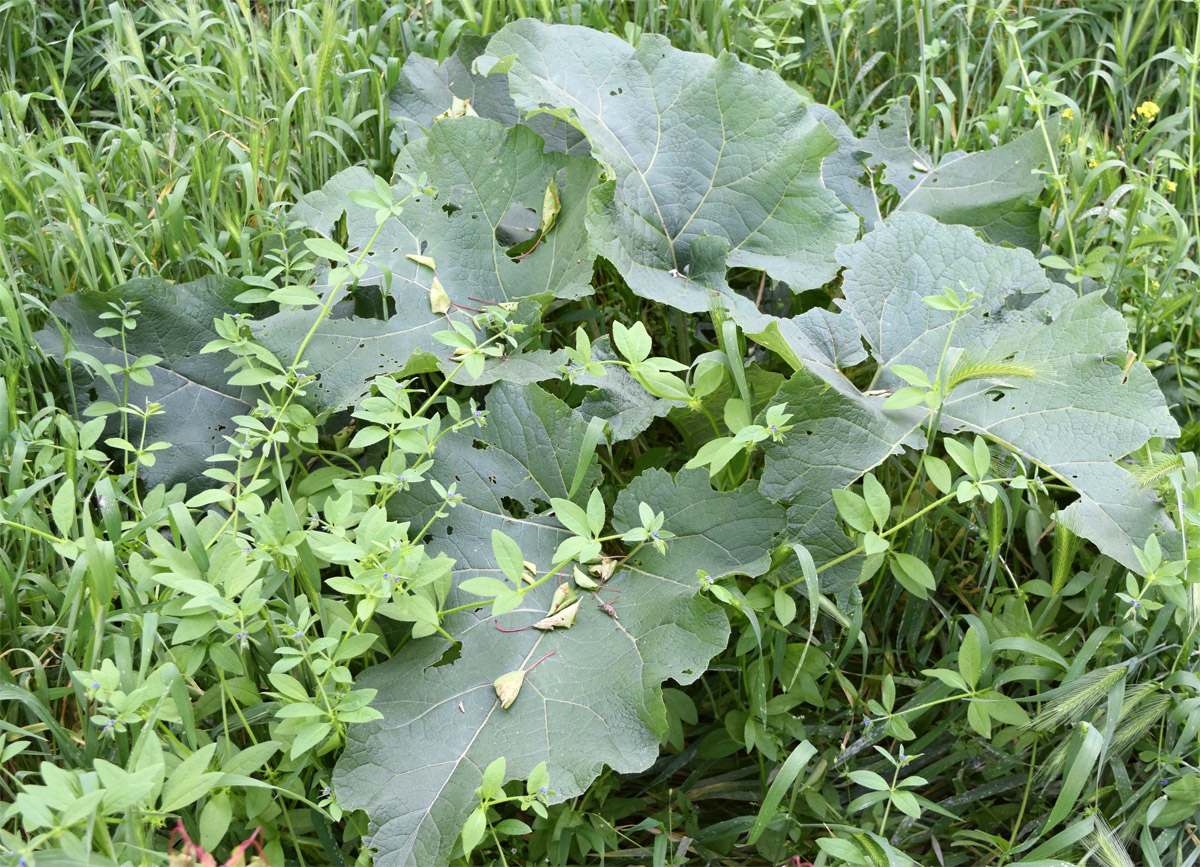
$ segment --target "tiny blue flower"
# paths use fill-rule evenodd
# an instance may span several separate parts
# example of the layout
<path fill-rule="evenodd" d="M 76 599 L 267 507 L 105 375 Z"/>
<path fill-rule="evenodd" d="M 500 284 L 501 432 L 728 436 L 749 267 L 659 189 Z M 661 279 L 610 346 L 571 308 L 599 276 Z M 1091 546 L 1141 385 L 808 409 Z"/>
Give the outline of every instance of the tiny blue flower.
<path fill-rule="evenodd" d="M 92 690 L 93 689 L 99 689 L 101 685 L 97 682 L 93 682 L 91 685 Z"/>
<path fill-rule="evenodd" d="M 390 578 L 391 577 L 389 573 L 388 572 L 384 572 L 382 576 L 385 580 Z"/>
<path fill-rule="evenodd" d="M 651 536 L 655 538 L 659 538 L 659 532 L 656 530 L 652 531 L 651 532 Z"/>
<path fill-rule="evenodd" d="M 770 428 L 772 432 L 778 432 L 778 427 L 775 425 L 771 425 Z"/>
<path fill-rule="evenodd" d="M 864 717 L 863 720 L 864 727 L 869 728 L 873 721 L 868 717 Z"/>
<path fill-rule="evenodd" d="M 542 786 L 539 791 L 540 795 L 543 797 L 548 797 L 548 786 Z"/>
<path fill-rule="evenodd" d="M 330 795 L 331 793 L 331 787 L 326 785 L 323 789 L 323 794 L 326 795 Z"/>
<path fill-rule="evenodd" d="M 295 640 L 295 638 L 302 638 L 303 636 L 303 632 L 299 631 L 295 632 L 292 636 Z"/>

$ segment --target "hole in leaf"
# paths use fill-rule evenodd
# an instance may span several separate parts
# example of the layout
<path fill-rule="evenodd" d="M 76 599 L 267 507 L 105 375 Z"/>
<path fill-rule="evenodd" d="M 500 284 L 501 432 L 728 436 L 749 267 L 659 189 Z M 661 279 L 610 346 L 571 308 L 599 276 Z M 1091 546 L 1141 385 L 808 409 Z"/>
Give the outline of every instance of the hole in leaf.
<path fill-rule="evenodd" d="M 478 440 L 474 440 L 472 443 L 473 448 L 480 450 L 487 450 L 489 446 L 486 442 Z"/>
<path fill-rule="evenodd" d="M 455 642 L 448 647 L 439 659 L 424 670 L 427 671 L 432 668 L 443 667 L 441 666 L 451 665 L 461 657 L 461 642 Z"/>
<path fill-rule="evenodd" d="M 519 520 L 524 519 L 528 514 L 523 506 L 519 501 L 509 497 L 501 497 L 500 500 L 501 505 L 510 517 Z"/>
<path fill-rule="evenodd" d="M 510 257 L 522 254 L 517 248 L 536 239 L 540 229 L 540 219 L 536 211 L 518 204 L 513 204 L 495 226 L 495 238 L 497 243 L 504 247 Z"/>
<path fill-rule="evenodd" d="M 453 536 L 454 529 L 452 525 L 446 525 L 446 536 Z"/>

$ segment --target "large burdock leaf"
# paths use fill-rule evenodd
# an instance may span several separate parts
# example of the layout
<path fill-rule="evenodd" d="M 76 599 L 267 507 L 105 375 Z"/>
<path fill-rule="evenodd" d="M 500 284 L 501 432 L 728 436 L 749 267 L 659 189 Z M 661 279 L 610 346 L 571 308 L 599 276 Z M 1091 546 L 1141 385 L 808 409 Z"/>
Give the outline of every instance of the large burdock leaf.
<path fill-rule="evenodd" d="M 1040 129 L 1035 129 L 1006 144 L 987 151 L 972 153 L 954 151 L 946 154 L 935 164 L 927 153 L 913 146 L 909 138 L 911 114 L 907 100 L 892 106 L 856 146 L 867 153 L 866 165 L 884 168 L 884 180 L 897 189 L 901 199 L 891 213 L 923 213 L 946 223 L 967 225 L 978 230 L 991 241 L 1034 249 L 1041 239 L 1038 226 L 1040 209 L 1034 202 L 1044 186 L 1045 175 L 1039 171 L 1048 160 L 1047 141 Z M 1046 127 L 1050 142 L 1056 141 L 1058 125 L 1056 117 Z M 870 215 L 864 214 L 869 229 L 875 224 Z"/>
<path fill-rule="evenodd" d="M 920 426 L 926 416 L 915 410 L 888 412 L 882 411 L 883 396 L 862 395 L 840 375 L 832 382 L 802 368 L 777 391 L 771 403 L 787 405 L 792 429 L 783 443 L 766 443 L 766 459 L 759 490 L 772 501 L 787 504 L 788 533 L 808 547 L 817 565 L 827 563 L 855 548 L 838 524 L 836 507 L 830 495 L 831 490 L 847 487 L 869 470 L 906 447 L 921 448 L 926 442 Z M 854 597 L 859 564 L 852 559 L 822 575 L 822 591 L 838 600 L 844 608 Z"/>
<path fill-rule="evenodd" d="M 577 471 L 583 473 L 573 499 L 582 505 L 601 474 L 593 456 L 580 467 L 588 423 L 580 414 L 536 385 L 517 386 L 501 383 L 487 394 L 487 425 L 480 431 L 448 434 L 439 442 L 430 476 L 448 489 L 453 484 L 463 501 L 429 529 L 428 549 L 432 556 L 442 552 L 455 560 L 455 575 L 500 574 L 492 551 L 492 532 L 499 529 L 518 543 L 525 556 L 543 572 L 551 567 L 550 558 L 558 544 L 570 535 L 552 518 L 537 515 L 548 509 L 551 498 L 569 499 Z M 427 484 L 395 496 L 388 502 L 391 513 L 422 527 L 429 522 L 442 502 Z"/>
<path fill-rule="evenodd" d="M 1177 436 L 1178 429 L 1150 372 L 1140 363 L 1126 368 L 1127 331 L 1123 319 L 1096 294 L 1083 296 L 1050 281 L 1029 252 L 989 245 L 965 227 L 943 225 L 925 215 L 897 214 L 838 256 L 844 264 L 842 316 L 855 322 L 879 369 L 870 391 L 885 391 L 905 385 L 891 370 L 897 364 L 915 365 L 935 381 L 941 361 L 944 379 L 954 370 L 998 371 L 964 379 L 950 393 L 938 422 L 944 433 L 977 432 L 1073 487 L 1080 498 L 1059 515 L 1074 531 L 1129 568 L 1140 570 L 1134 551 L 1154 532 L 1173 532 L 1171 523 L 1152 492 L 1140 489 L 1118 462 L 1152 438 Z M 845 546 L 821 501 L 831 487 L 842 487 L 903 446 L 919 447 L 929 410 L 884 411 L 878 397 L 858 393 L 841 375 L 811 363 L 779 392 L 797 418 L 785 444 L 767 446 L 762 492 L 789 506 L 790 531 L 823 554 Z M 961 318 L 923 302 L 944 287 L 980 295 Z M 820 419 L 822 436 L 807 435 Z M 1004 368 L 1028 373 L 1006 376 Z M 839 443 L 835 454 L 825 445 Z"/>
<path fill-rule="evenodd" d="M 569 115 L 590 140 L 593 155 L 605 164 L 609 180 L 597 187 L 591 198 L 589 229 L 594 249 L 615 264 L 636 294 L 690 312 L 707 310 L 711 292 L 723 293 L 733 314 L 755 314 L 753 303 L 732 293 L 725 281 L 726 268 L 736 266 L 760 269 L 800 290 L 819 286 L 836 276 L 835 248 L 855 238 L 859 221 L 822 182 L 821 160 L 836 149 L 837 141 L 778 76 L 743 64 L 726 54 L 718 58 L 680 51 L 658 36 L 643 35 L 636 49 L 617 37 L 580 27 L 549 26 L 527 18 L 504 27 L 487 48 L 508 70 L 510 89 L 517 106 L 528 113 L 545 107 Z"/>
<path fill-rule="evenodd" d="M 590 293 L 591 263 L 584 226 L 586 196 L 596 180 L 597 164 L 586 158 L 543 152 L 541 138 L 524 126 L 509 127 L 480 117 L 460 117 L 435 123 L 428 136 L 408 145 L 397 160 L 397 169 L 414 177 L 423 173 L 438 192 L 436 197 L 418 195 L 405 204 L 401 217 L 388 220 L 366 259 L 369 269 L 361 284 L 377 283 L 382 268 L 392 273 L 392 294 L 398 308 L 416 305 L 417 294 L 406 292 L 405 284 L 414 283 L 427 299 L 432 270 L 409 256 L 433 258 L 437 275 L 452 301 L 470 306 L 469 296 L 499 302 L 534 296 L 576 298 Z M 339 218 L 344 216 L 348 250 L 362 250 L 376 231 L 375 210 L 350 201 L 350 190 L 374 190 L 374 178 L 363 168 L 339 172 L 322 190 L 305 196 L 291 213 L 319 232 L 331 235 Z M 509 258 L 507 250 L 533 237 L 539 228 L 547 190 L 553 183 L 562 205 L 553 226 L 537 249 L 523 258 Z M 397 187 L 397 199 L 406 193 Z"/>
<path fill-rule="evenodd" d="M 759 574 L 767 569 L 772 539 L 783 527 L 782 513 L 749 486 L 729 494 L 713 491 L 702 471 L 683 472 L 676 478 L 656 469 L 638 478 L 617 498 L 613 526 L 619 533 L 637 522 L 640 502 L 665 515 L 663 527 L 675 533 L 665 557 L 647 546 L 629 559 L 598 595 L 615 603 L 618 619 L 610 618 L 585 591 L 573 627 L 552 631 L 500 632 L 485 612 L 461 612 L 444 620 L 445 629 L 463 640 L 458 660 L 437 666 L 447 646 L 435 637 L 410 642 L 394 658 L 362 675 L 359 685 L 380 690 L 373 705 L 385 715 L 380 721 L 352 727 L 334 779 L 340 805 L 365 809 L 372 822 L 369 840 L 380 866 L 444 864 L 463 823 L 475 805 L 474 793 L 489 762 L 504 755 L 509 780 L 527 776 L 538 763 L 546 762 L 552 799 L 558 802 L 582 793 L 605 764 L 623 773 L 643 770 L 654 761 L 666 720 L 660 684 L 669 678 L 685 684 L 698 678 L 727 641 L 730 627 L 723 611 L 700 594 L 696 571 L 702 569 L 715 579 L 733 573 Z M 472 486 L 461 487 L 466 501 L 442 523 L 459 523 L 451 538 L 478 535 L 495 522 L 495 501 Z M 529 625 L 545 617 L 555 585 L 552 579 L 529 593 L 523 606 L 502 616 L 506 629 Z M 514 462 L 535 460 L 540 448 L 516 429 L 494 431 L 492 448 L 503 449 Z M 499 676 L 530 667 L 535 661 L 510 708 L 503 708 L 492 684 Z M 548 535 L 524 534 L 519 539 L 523 556 L 547 563 L 556 539 Z M 564 453 L 542 468 L 552 480 L 545 494 L 561 483 Z M 483 524 L 464 526 L 457 512 L 472 506 L 477 495 Z M 493 564 L 475 544 L 461 547 L 462 560 L 479 559 L 484 571 Z M 511 390 L 498 389 L 514 410 L 531 410 Z"/>
<path fill-rule="evenodd" d="M 415 141 L 431 128 L 435 120 L 458 110 L 494 120 L 508 127 L 523 123 L 543 138 L 547 150 L 586 156 L 589 152 L 587 141 L 579 130 L 564 121 L 545 114 L 522 118 L 509 93 L 507 81 L 503 76 L 487 76 L 473 71 L 474 60 L 483 54 L 488 40 L 469 34 L 460 38 L 455 53 L 441 63 L 414 53 L 405 60 L 398 83 L 388 96 L 389 114 L 398 121 L 394 134 L 400 143 Z"/>
<path fill-rule="evenodd" d="M 523 299 L 575 298 L 590 292 L 592 265 L 584 225 L 587 194 L 599 168 L 587 158 L 544 152 L 541 139 L 524 125 L 511 128 L 476 116 L 438 121 L 427 136 L 407 146 L 398 160 L 398 169 L 415 177 L 423 173 L 439 193 L 436 197 L 418 194 L 406 203 L 401 216 L 389 218 L 368 250 L 377 227 L 375 209 L 351 201 L 353 191 L 374 191 L 375 178 L 364 168 L 351 168 L 335 176 L 321 190 L 304 197 L 291 213 L 313 230 L 333 237 L 344 218 L 347 248 L 354 257 L 365 248 L 367 273 L 358 283 L 358 294 L 386 292 L 392 313 L 387 320 L 333 317 L 322 323 L 309 344 L 310 369 L 323 375 L 310 393 L 319 410 L 347 405 L 367 390 L 370 379 L 383 372 L 431 370 L 448 351 L 433 335 L 450 329 L 450 316 L 466 323 L 468 308 Z M 314 320 L 316 311 L 286 311 L 259 323 L 257 333 L 267 347 L 288 360 Z M 489 362 L 487 374 L 472 382 L 542 380 L 555 374 L 559 358 L 546 354 Z M 549 189 L 561 208 L 543 233 L 543 212 Z M 441 290 L 457 306 L 441 313 L 433 302 Z M 512 250 L 540 235 L 535 248 Z M 397 186 L 396 199 L 408 193 Z"/>
<path fill-rule="evenodd" d="M 147 402 L 161 404 L 162 412 L 147 419 L 144 443 L 168 442 L 171 448 L 157 452 L 154 466 L 139 466 L 139 476 L 147 486 L 179 483 L 202 484 L 207 457 L 228 448 L 223 437 L 231 434 L 235 426 L 230 417 L 248 412 L 255 404 L 259 390 L 228 385 L 227 356 L 200 353 L 205 344 L 217 338 L 212 321 L 239 307 L 233 299 L 246 288 L 238 281 L 214 276 L 183 284 L 170 284 L 159 278 L 136 279 L 110 291 L 67 294 L 54 302 L 50 310 L 66 327 L 74 347 L 102 363 L 127 366 L 140 356 L 153 355 L 161 360 L 147 368 L 154 385 L 145 386 L 115 374 L 116 395 L 100 377 L 87 377 L 76 360 L 75 394 L 82 412 L 93 399 L 121 405 L 127 395 L 129 406 L 144 407 Z M 95 332 L 115 324 L 99 316 L 111 311 L 110 304 L 139 310 L 134 329 L 125 333 L 123 350 L 120 336 L 99 338 Z M 45 351 L 63 362 L 65 350 L 60 330 L 50 324 L 35 335 Z M 142 438 L 141 422 L 131 417 L 130 428 L 134 443 Z"/>

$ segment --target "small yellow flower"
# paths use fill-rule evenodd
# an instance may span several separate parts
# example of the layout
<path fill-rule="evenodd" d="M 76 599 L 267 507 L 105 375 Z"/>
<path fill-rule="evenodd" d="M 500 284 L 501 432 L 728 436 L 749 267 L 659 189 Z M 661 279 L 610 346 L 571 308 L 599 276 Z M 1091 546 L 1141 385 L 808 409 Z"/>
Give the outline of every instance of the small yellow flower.
<path fill-rule="evenodd" d="M 1136 114 L 1147 121 L 1153 121 L 1156 116 L 1160 113 L 1161 109 L 1154 101 L 1147 100 L 1137 107 Z"/>
<path fill-rule="evenodd" d="M 1167 180 L 1165 183 L 1165 188 L 1168 193 L 1172 193 L 1176 191 L 1178 185 L 1173 181 Z"/>
<path fill-rule="evenodd" d="M 1074 114 L 1071 108 L 1066 108 L 1062 113 L 1062 117 L 1067 120 L 1070 121 L 1074 120 Z"/>
<path fill-rule="evenodd" d="M 1098 164 L 1098 160 L 1094 157 L 1089 158 L 1087 162 L 1088 168 L 1096 168 Z"/>

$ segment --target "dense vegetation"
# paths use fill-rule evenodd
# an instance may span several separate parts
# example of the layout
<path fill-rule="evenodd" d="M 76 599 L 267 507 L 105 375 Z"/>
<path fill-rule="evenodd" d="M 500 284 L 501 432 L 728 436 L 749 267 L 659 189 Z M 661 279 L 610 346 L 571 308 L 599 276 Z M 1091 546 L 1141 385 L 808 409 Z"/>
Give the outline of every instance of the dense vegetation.
<path fill-rule="evenodd" d="M 1192 865 L 1200 859 L 1200 570 L 1198 203 L 1200 24 L 1196 3 L 838 2 L 427 3 L 407 8 L 362 0 L 109 3 L 0 1 L 0 451 L 0 859 L 20 865 L 209 863 L 400 864 Z"/>

